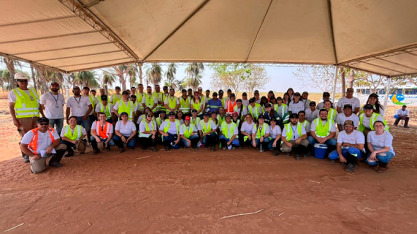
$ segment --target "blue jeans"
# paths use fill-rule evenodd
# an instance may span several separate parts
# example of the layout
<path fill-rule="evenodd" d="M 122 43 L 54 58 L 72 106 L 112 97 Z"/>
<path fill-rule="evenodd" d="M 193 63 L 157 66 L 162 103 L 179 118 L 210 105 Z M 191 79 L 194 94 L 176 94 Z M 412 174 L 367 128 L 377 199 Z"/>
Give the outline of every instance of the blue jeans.
<path fill-rule="evenodd" d="M 114 135 L 112 139 L 118 146 L 123 145 L 123 143 L 121 137 L 120 137 L 116 135 Z M 132 138 L 128 141 L 127 146 L 127 147 L 134 148 L 136 145 L 136 136 Z M 124 136 L 127 138 L 130 136 Z M 121 147 L 120 147 L 118 148 L 123 148 Z"/>
<path fill-rule="evenodd" d="M 91 128 L 92 122 L 91 124 L 89 118 L 86 118 L 88 119 L 84 121 L 82 118 L 84 117 L 76 117 L 77 119 L 77 125 L 80 125 L 85 128 L 86 131 L 89 136 L 90 134 Z"/>
<path fill-rule="evenodd" d="M 215 144 L 215 142 L 214 142 L 217 137 L 217 134 L 213 132 L 213 133 L 210 134 L 203 137 L 202 140 L 202 144 L 212 143 Z"/>
<path fill-rule="evenodd" d="M 337 140 L 334 138 L 330 138 L 332 139 L 328 139 L 324 144 L 326 144 L 328 146 L 336 146 L 337 144 Z M 312 136 L 308 136 L 307 140 L 308 140 L 310 144 L 314 146 L 314 144 L 315 144 L 319 142 Z"/>
<path fill-rule="evenodd" d="M 240 145 L 239 143 L 239 139 L 237 138 L 235 138 L 232 142 L 231 144 L 235 146 L 239 146 Z M 221 135 L 219 138 L 219 140 L 225 140 L 227 143 L 230 139 L 225 137 L 225 135 Z M 225 147 L 224 145 L 223 147 Z"/>
<path fill-rule="evenodd" d="M 268 145 L 268 149 L 272 150 L 275 148 L 271 145 L 273 145 L 273 142 L 277 139 L 275 138 L 271 138 Z M 279 139 L 276 144 L 276 148 L 279 149 L 280 147 L 280 139 Z"/>
<path fill-rule="evenodd" d="M 63 123 L 64 119 L 63 118 L 61 119 L 49 119 L 49 123 L 52 128 L 56 128 L 55 129 L 57 132 L 59 136 L 61 133 L 62 127 L 63 129 Z"/>
<path fill-rule="evenodd" d="M 350 147 L 347 149 L 342 149 L 342 153 L 343 157 L 346 157 L 348 153 L 352 155 L 356 155 L 358 160 L 359 159 L 362 157 L 362 152 L 358 149 L 354 147 Z M 333 150 L 330 154 L 329 152 L 329 159 L 334 160 L 339 158 L 339 154 L 338 154 L 337 150 Z"/>
<path fill-rule="evenodd" d="M 199 138 L 198 134 L 197 134 L 190 136 L 188 139 L 191 141 L 195 139 L 198 139 Z M 183 142 L 183 143 L 186 147 L 190 147 L 192 145 L 188 144 L 188 142 L 187 141 L 181 138 L 181 142 Z"/>
<path fill-rule="evenodd" d="M 171 134 L 168 133 L 168 136 L 162 136 L 162 138 L 163 142 L 167 142 L 169 143 L 173 142 L 177 140 L 178 135 L 176 133 L 175 135 Z"/>
<path fill-rule="evenodd" d="M 370 166 L 374 166 L 378 165 L 378 162 L 385 163 L 389 163 L 389 162 L 395 155 L 391 152 L 387 151 L 389 152 L 378 153 L 376 157 L 379 160 L 374 162 L 369 162 L 368 159 L 366 161 Z M 371 153 L 369 153 L 367 158 L 370 158 L 369 157 Z"/>
<path fill-rule="evenodd" d="M 267 138 L 264 138 L 263 142 L 265 143 L 269 143 L 270 142 L 270 138 L 269 137 L 265 137 Z M 260 140 L 260 138 L 255 138 L 256 146 L 259 146 Z"/>

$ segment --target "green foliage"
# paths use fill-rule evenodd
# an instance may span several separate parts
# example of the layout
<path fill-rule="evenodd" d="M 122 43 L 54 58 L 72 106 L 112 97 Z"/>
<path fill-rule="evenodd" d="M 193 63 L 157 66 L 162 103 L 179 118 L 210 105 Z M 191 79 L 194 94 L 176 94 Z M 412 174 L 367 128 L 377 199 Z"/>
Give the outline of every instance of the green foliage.
<path fill-rule="evenodd" d="M 81 71 L 83 72 L 78 72 L 74 74 L 74 78 L 73 83 L 74 85 L 78 85 L 84 87 L 96 88 L 100 87 L 100 85 L 97 79 L 96 75 L 94 71 Z"/>
<path fill-rule="evenodd" d="M 159 63 L 152 63 L 150 67 L 146 70 L 147 82 L 155 85 L 160 83 L 162 79 L 163 72 L 161 67 Z"/>

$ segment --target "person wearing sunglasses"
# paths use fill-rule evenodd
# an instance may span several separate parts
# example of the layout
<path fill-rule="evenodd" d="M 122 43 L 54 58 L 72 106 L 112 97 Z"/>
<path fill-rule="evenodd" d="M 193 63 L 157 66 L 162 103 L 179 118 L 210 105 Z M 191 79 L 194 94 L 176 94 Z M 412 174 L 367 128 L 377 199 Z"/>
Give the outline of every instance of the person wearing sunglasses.
<path fill-rule="evenodd" d="M 122 112 L 120 115 L 121 119 L 116 123 L 115 130 L 115 135 L 113 136 L 113 140 L 116 145 L 119 149 L 121 153 L 125 151 L 125 149 L 124 145 L 128 146 L 132 151 L 136 145 L 136 133 L 137 133 L 135 124 L 131 121 L 130 122 L 129 117 L 126 112 Z"/>
<path fill-rule="evenodd" d="M 46 170 L 46 166 L 47 158 L 50 157 L 49 164 L 50 167 L 61 167 L 63 166 L 60 162 L 67 148 L 66 144 L 60 144 L 61 140 L 57 132 L 53 128 L 49 127 L 49 119 L 44 117 L 37 119 L 37 128 L 31 130 L 26 133 L 23 137 L 20 146 L 22 152 L 29 156 L 31 172 L 36 174 L 42 172 Z"/>
<path fill-rule="evenodd" d="M 9 92 L 8 96 L 9 108 L 13 121 L 13 123 L 16 127 L 21 137 L 31 130 L 37 127 L 37 120 L 41 114 L 44 118 L 43 110 L 39 104 L 39 97 L 37 92 L 32 88 L 28 88 L 28 81 L 29 79 L 27 75 L 21 72 L 15 73 L 14 79 L 17 80 L 18 86 Z M 29 163 L 29 156 L 22 152 L 22 156 L 25 163 Z"/>
<path fill-rule="evenodd" d="M 146 118 L 142 121 L 141 122 L 139 128 L 139 142 L 141 143 L 143 151 L 144 149 L 145 151 L 147 147 L 150 146 L 150 148 L 153 152 L 157 151 L 155 147 L 157 138 L 157 131 L 158 127 L 156 123 L 153 119 L 154 116 L 153 116 L 152 112 L 150 112 L 145 115 Z M 163 111 L 163 112 L 165 116 L 165 111 Z"/>

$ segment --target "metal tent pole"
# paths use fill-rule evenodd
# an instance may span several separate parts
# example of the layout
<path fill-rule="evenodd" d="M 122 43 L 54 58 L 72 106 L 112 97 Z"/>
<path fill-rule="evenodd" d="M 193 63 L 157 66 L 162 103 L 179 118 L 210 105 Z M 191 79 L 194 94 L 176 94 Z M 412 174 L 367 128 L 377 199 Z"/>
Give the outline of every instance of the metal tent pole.
<path fill-rule="evenodd" d="M 388 81 L 387 88 L 386 86 L 386 91 L 384 99 L 384 106 L 383 108 L 385 109 L 384 113 L 384 117 L 383 115 L 384 119 L 387 112 L 387 110 L 388 98 L 390 94 L 391 82 L 391 77 L 387 77 Z"/>
<path fill-rule="evenodd" d="M 334 105 L 335 100 L 335 96 L 337 83 L 337 77 L 338 67 L 336 64 L 335 69 L 334 80 L 334 84 L 332 96 L 332 100 L 331 100 Z"/>

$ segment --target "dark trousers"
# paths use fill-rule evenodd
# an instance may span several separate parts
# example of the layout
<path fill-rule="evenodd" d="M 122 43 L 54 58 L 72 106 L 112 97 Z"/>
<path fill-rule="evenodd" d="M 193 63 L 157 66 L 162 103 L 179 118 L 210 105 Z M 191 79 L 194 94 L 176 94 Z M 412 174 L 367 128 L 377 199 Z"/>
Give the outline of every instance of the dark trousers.
<path fill-rule="evenodd" d="M 173 142 L 177 140 L 178 139 L 178 135 L 176 133 L 175 135 L 171 134 L 168 133 L 168 136 L 163 136 L 163 144 L 166 146 L 170 146 L 171 142 Z"/>
<path fill-rule="evenodd" d="M 400 122 L 402 118 L 401 117 L 397 117 L 395 121 L 394 125 L 397 126 L 399 122 Z M 404 127 L 408 127 L 409 117 L 406 117 L 405 120 Z"/>
<path fill-rule="evenodd" d="M 202 142 L 206 147 L 210 145 L 214 147 L 217 142 L 217 136 L 219 136 L 215 133 L 210 133 L 212 134 L 206 135 L 206 136 L 202 138 Z"/>
<path fill-rule="evenodd" d="M 140 136 L 139 141 L 142 145 L 142 149 L 146 149 L 148 146 L 151 147 L 155 147 L 156 145 L 157 138 L 156 136 L 153 140 L 152 137 L 152 135 L 148 136 L 150 137 L 141 137 Z"/>
<path fill-rule="evenodd" d="M 239 137 L 238 135 L 240 145 L 243 146 L 250 146 L 251 144 L 251 142 L 248 138 L 245 142 L 244 138 L 246 136 L 244 135 L 240 133 L 239 132 Z"/>

